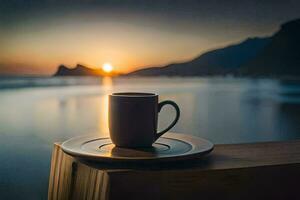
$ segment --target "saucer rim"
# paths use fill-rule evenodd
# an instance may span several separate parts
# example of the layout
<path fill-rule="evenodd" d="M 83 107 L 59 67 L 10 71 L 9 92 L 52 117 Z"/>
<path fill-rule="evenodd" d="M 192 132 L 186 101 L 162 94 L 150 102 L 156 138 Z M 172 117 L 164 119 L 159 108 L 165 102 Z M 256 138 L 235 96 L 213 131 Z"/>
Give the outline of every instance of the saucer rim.
<path fill-rule="evenodd" d="M 211 142 L 203 138 L 185 134 L 170 132 L 168 132 L 161 137 L 161 138 L 180 141 L 191 145 L 191 149 L 188 151 L 180 154 L 160 156 L 161 157 L 125 157 L 117 156 L 111 157 L 105 156 L 89 153 L 84 152 L 83 150 L 79 150 L 82 144 L 92 141 L 102 139 L 110 139 L 110 137 L 101 137 L 98 135 L 92 134 L 74 137 L 67 140 L 61 144 L 62 150 L 67 154 L 79 159 L 94 161 L 113 162 L 132 162 L 155 161 L 176 161 L 190 159 L 194 158 L 198 158 L 211 152 L 214 148 L 214 144 Z M 71 147 L 75 145 L 71 143 L 75 142 L 79 143 L 77 142 L 83 139 L 87 141 L 81 143 L 80 146 Z M 202 145 L 206 145 L 205 149 Z"/>

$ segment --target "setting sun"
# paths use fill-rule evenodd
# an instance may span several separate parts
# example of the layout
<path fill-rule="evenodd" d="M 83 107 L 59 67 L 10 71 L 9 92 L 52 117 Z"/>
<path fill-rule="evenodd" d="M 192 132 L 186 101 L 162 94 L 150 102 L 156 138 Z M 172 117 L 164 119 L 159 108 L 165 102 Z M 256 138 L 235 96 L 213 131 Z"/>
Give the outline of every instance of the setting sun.
<path fill-rule="evenodd" d="M 104 63 L 102 67 L 102 70 L 105 72 L 109 73 L 113 70 L 113 66 L 109 63 Z"/>

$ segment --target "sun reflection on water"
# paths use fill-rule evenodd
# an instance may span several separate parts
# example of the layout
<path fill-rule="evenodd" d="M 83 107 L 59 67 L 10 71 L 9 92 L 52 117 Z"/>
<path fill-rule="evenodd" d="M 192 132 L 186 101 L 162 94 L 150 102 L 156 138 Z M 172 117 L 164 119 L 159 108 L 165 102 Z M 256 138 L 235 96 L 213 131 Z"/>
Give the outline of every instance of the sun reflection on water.
<path fill-rule="evenodd" d="M 104 88 L 105 92 L 101 97 L 101 101 L 100 99 L 101 104 L 99 107 L 99 131 L 101 136 L 107 136 L 109 135 L 108 120 L 108 95 L 112 92 L 113 86 L 113 82 L 111 77 L 103 77 L 102 82 L 102 87 Z"/>

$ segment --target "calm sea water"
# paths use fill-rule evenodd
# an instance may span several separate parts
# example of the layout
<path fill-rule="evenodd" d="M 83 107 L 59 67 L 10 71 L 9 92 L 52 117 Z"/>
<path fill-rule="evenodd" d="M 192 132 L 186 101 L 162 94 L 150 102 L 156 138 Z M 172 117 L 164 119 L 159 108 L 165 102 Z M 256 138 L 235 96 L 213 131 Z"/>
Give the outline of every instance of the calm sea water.
<path fill-rule="evenodd" d="M 208 139 L 215 143 L 236 143 L 300 139 L 300 82 L 283 81 L 262 79 L 202 78 L 129 78 L 117 79 L 103 78 L 0 78 L 0 194 L 3 199 L 47 199 L 48 176 L 50 165 L 51 150 L 54 142 L 63 141 L 74 136 L 95 133 L 102 136 L 108 136 L 107 118 L 108 94 L 113 92 L 132 91 L 154 92 L 160 94 L 160 100 L 173 99 L 180 107 L 182 113 L 179 122 L 171 131 L 198 136 Z M 165 127 L 172 120 L 175 113 L 172 108 L 164 107 L 159 116 L 159 129 Z"/>

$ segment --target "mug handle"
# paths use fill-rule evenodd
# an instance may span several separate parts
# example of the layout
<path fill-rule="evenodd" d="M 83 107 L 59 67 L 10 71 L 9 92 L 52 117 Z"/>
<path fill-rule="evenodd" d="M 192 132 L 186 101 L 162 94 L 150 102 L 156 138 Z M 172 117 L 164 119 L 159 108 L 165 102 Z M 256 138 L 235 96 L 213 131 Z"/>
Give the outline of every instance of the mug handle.
<path fill-rule="evenodd" d="M 168 104 L 174 107 L 176 111 L 176 116 L 172 123 L 165 129 L 161 131 L 156 134 L 156 139 L 157 139 L 172 128 L 177 122 L 180 116 L 180 110 L 177 104 L 174 102 L 170 100 L 165 100 L 167 101 L 163 101 L 158 104 L 158 111 L 159 113 L 164 105 L 168 105 Z"/>

